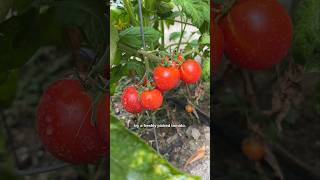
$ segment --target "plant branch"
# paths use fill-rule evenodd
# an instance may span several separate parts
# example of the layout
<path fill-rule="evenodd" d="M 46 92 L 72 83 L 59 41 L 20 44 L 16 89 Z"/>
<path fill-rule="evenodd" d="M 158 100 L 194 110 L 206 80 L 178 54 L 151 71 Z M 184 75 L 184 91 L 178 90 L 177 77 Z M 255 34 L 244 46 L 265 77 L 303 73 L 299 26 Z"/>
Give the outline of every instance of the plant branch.
<path fill-rule="evenodd" d="M 16 170 L 15 173 L 16 174 L 19 176 L 28 176 L 38 174 L 50 172 L 58 170 L 64 168 L 68 166 L 72 166 L 70 164 L 62 163 L 58 163 L 60 164 L 56 164 L 48 167 L 32 168 L 27 170 Z"/>
<path fill-rule="evenodd" d="M 183 28 L 183 24 L 181 24 L 181 31 L 182 31 L 180 35 L 180 37 L 177 48 L 178 52 L 179 50 L 183 36 L 187 25 L 186 23 Z M 183 21 L 182 15 L 181 17 L 181 21 Z"/>
<path fill-rule="evenodd" d="M 121 49 L 126 52 L 130 54 L 137 55 L 143 55 L 149 59 L 150 60 L 154 62 L 161 62 L 162 58 L 158 58 L 160 57 L 154 55 L 147 51 L 140 49 L 138 50 L 128 46 L 121 43 L 120 44 L 119 42 L 118 47 Z"/>

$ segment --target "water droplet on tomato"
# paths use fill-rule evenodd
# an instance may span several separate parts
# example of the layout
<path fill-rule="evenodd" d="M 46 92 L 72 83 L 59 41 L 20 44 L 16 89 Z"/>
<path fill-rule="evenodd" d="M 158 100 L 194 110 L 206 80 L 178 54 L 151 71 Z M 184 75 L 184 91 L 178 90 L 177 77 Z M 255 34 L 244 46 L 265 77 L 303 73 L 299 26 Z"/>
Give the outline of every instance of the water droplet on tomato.
<path fill-rule="evenodd" d="M 53 134 L 53 129 L 52 128 L 48 128 L 46 131 L 46 134 L 49 136 Z"/>

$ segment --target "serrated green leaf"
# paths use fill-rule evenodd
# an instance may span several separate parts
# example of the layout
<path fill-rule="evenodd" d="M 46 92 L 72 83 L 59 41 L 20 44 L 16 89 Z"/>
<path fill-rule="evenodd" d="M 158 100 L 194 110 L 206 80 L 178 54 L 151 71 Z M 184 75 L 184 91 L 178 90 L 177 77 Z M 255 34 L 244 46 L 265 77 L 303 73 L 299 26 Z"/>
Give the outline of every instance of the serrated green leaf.
<path fill-rule="evenodd" d="M 137 73 L 137 74 L 139 77 L 143 77 L 145 73 L 145 67 L 144 63 L 143 63 L 139 61 L 133 60 L 131 60 L 127 62 L 127 67 L 129 71 L 132 70 Z"/>
<path fill-rule="evenodd" d="M 201 36 L 199 44 L 204 45 L 209 45 L 210 43 L 210 35 L 207 33 L 205 33 Z"/>
<path fill-rule="evenodd" d="M 164 180 L 162 179 L 171 180 L 197 180 L 201 178 L 188 175 L 180 172 L 171 165 L 156 152 L 144 142 L 137 136 L 129 131 L 122 125 L 118 119 L 111 115 L 110 134 L 110 178 L 114 180 Z"/>
<path fill-rule="evenodd" d="M 183 12 L 185 12 L 186 16 L 191 20 L 193 24 L 199 28 L 200 28 L 202 24 L 206 21 L 206 22 L 210 22 L 210 12 L 209 1 L 207 0 L 173 0 L 174 3 L 179 6 L 182 7 Z"/>
<path fill-rule="evenodd" d="M 320 52 L 319 53 L 320 45 L 320 1 L 316 0 L 306 0 L 300 2 L 297 6 L 296 11 L 294 16 L 294 27 L 293 50 L 293 55 L 296 61 L 300 64 L 304 65 L 306 71 L 311 72 L 320 72 L 320 64 L 319 60 Z"/>
<path fill-rule="evenodd" d="M 202 76 L 201 74 L 202 79 L 206 82 L 210 82 L 210 60 L 206 59 L 202 59 Z"/>
<path fill-rule="evenodd" d="M 127 45 L 134 48 L 141 48 L 142 46 L 141 36 L 140 31 L 140 27 L 131 27 L 129 28 L 124 30 L 119 33 L 119 38 L 120 38 L 119 42 L 123 44 Z M 158 44 L 161 36 L 160 32 L 155 29 L 151 27 L 144 27 L 144 33 L 146 46 L 152 47 Z"/>
<path fill-rule="evenodd" d="M 116 89 L 118 85 L 118 81 L 124 76 L 128 75 L 128 69 L 126 65 L 118 64 L 120 65 L 114 66 L 112 67 L 110 73 L 111 78 L 110 81 L 110 95 L 112 96 L 115 92 Z"/>

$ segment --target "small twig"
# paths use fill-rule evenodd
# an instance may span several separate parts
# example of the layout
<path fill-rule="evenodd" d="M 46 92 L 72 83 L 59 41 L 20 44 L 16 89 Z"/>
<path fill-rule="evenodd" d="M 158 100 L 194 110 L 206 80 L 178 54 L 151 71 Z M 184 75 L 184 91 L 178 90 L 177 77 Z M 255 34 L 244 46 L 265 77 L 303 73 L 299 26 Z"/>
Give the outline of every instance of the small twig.
<path fill-rule="evenodd" d="M 154 126 L 153 127 L 153 131 L 156 144 L 156 148 L 158 153 L 159 153 L 159 148 L 157 136 L 156 130 Z M 153 124 L 155 125 L 155 116 L 156 115 L 152 114 L 152 118 L 151 119 Z M 147 110 L 146 113 L 149 120 L 150 118 L 150 116 Z"/>
<path fill-rule="evenodd" d="M 165 19 L 162 20 L 167 20 L 180 23 L 183 24 L 185 24 L 196 27 L 194 24 L 187 22 L 179 20 Z"/>
<path fill-rule="evenodd" d="M 158 153 L 161 152 L 159 150 L 159 146 L 157 137 L 157 133 L 155 128 L 153 125 L 153 131 L 156 144 L 156 148 Z M 155 116 L 156 115 L 152 114 L 152 123 L 155 124 Z"/>
<path fill-rule="evenodd" d="M 181 26 L 181 32 L 182 30 L 179 41 L 177 48 L 178 52 L 181 44 L 181 42 L 182 40 L 184 35 L 187 24 L 184 25 L 184 27 L 182 23 Z M 182 16 L 181 19 L 182 21 Z"/>
<path fill-rule="evenodd" d="M 255 167 L 256 171 L 260 174 L 262 179 L 265 180 L 269 180 L 269 179 L 263 170 L 263 167 L 262 169 L 261 165 L 259 161 L 256 161 L 255 163 Z"/>
<path fill-rule="evenodd" d="M 259 109 L 256 96 L 254 91 L 253 84 L 248 72 L 244 70 L 242 70 L 242 74 L 245 81 L 246 86 L 246 90 L 248 94 L 250 101 L 251 104 L 254 109 L 259 112 Z"/>
<path fill-rule="evenodd" d="M 46 173 L 58 170 L 72 165 L 64 163 L 58 163 L 60 164 L 56 164 L 48 167 L 32 168 L 31 168 L 27 170 L 15 170 L 15 174 L 19 176 L 28 176 L 37 174 Z"/>
<path fill-rule="evenodd" d="M 173 44 L 169 44 L 169 45 L 164 48 L 167 49 L 170 47 L 180 45 L 178 44 L 180 43 L 171 43 Z M 180 44 L 187 44 L 190 42 L 181 42 Z"/>
<path fill-rule="evenodd" d="M 105 169 L 103 168 L 104 166 L 105 161 L 106 163 L 106 157 L 104 157 L 101 161 L 97 167 L 95 175 L 94 174 L 94 179 L 97 180 L 100 178 L 98 177 L 102 174 L 100 172 Z"/>

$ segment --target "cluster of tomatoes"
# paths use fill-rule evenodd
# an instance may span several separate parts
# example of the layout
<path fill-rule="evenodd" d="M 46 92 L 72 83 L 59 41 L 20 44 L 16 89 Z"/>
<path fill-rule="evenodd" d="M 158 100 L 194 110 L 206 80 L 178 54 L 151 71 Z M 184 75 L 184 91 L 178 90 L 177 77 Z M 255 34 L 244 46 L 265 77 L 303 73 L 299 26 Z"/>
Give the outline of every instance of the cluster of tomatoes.
<path fill-rule="evenodd" d="M 107 153 L 108 149 L 108 144 L 109 138 L 107 132 L 109 121 L 108 117 L 109 111 L 109 101 L 108 96 L 103 95 L 99 100 L 94 112 L 93 100 L 83 87 L 79 80 L 75 79 L 62 79 L 56 81 L 47 88 L 42 97 L 39 103 L 37 113 L 37 131 L 44 146 L 52 155 L 61 160 L 74 164 L 82 164 L 95 163 Z M 94 123 L 93 117 L 96 117 L 96 122 Z"/>
<path fill-rule="evenodd" d="M 222 10 L 224 7 L 220 4 L 211 3 L 212 5 L 211 22 L 211 48 L 214 48 L 211 52 L 213 70 L 215 70 L 220 63 L 224 51 L 225 54 L 232 63 L 246 69 L 255 70 L 267 69 L 281 62 L 287 54 L 291 45 L 292 37 L 292 24 L 291 19 L 284 7 L 277 0 L 237 0 L 233 6 L 226 14 L 222 14 Z"/>
<path fill-rule="evenodd" d="M 180 54 L 176 56 L 173 56 L 170 60 L 167 56 L 163 61 L 163 62 L 154 68 L 153 73 L 153 78 L 154 86 L 148 88 L 144 90 L 140 94 L 135 86 L 126 87 L 123 91 L 121 99 L 122 104 L 124 108 L 127 112 L 134 113 L 139 113 L 145 110 L 156 110 L 160 108 L 163 102 L 163 97 L 162 93 L 170 90 L 174 88 L 179 84 L 180 80 L 187 84 L 194 84 L 200 79 L 202 71 L 201 65 L 196 61 L 192 59 L 184 60 L 183 56 Z"/>

